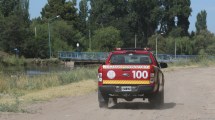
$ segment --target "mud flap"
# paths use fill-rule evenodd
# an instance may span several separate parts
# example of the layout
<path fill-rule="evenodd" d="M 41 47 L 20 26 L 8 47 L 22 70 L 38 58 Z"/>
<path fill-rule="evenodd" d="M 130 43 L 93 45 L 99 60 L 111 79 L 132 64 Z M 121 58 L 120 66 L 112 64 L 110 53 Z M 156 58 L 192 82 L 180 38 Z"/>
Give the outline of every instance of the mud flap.
<path fill-rule="evenodd" d="M 100 91 L 98 89 L 98 95 L 99 107 L 102 108 L 108 108 L 108 106 L 109 98 L 106 96 L 102 95 Z"/>
<path fill-rule="evenodd" d="M 158 93 L 151 95 L 148 99 L 152 107 L 161 107 L 164 103 L 164 89 L 161 89 L 163 90 L 158 92 Z"/>

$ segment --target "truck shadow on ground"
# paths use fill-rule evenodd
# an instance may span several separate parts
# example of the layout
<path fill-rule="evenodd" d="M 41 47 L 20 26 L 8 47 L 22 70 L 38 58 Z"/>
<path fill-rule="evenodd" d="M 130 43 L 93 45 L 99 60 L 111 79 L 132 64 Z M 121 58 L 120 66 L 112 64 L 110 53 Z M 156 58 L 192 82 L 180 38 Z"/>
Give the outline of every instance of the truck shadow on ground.
<path fill-rule="evenodd" d="M 119 102 L 121 103 L 117 103 L 117 104 L 110 107 L 109 109 L 130 109 L 135 110 L 148 109 L 157 110 L 155 109 L 160 110 L 171 109 L 175 107 L 176 105 L 176 103 L 164 103 L 163 105 L 159 106 L 152 106 L 151 104 L 142 102 L 132 102 L 134 103 L 126 102 Z"/>

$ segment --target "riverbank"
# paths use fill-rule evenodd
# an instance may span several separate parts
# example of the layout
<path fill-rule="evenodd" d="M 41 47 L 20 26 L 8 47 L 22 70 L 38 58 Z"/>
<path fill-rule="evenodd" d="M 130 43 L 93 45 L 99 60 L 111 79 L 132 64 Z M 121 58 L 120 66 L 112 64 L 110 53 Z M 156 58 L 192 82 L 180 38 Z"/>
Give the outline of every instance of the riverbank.
<path fill-rule="evenodd" d="M 31 59 L 27 59 L 23 57 L 17 57 L 13 55 L 14 56 L 8 56 L 0 57 L 0 65 L 3 66 L 18 66 L 33 65 L 38 65 L 43 66 L 52 65 L 56 65 L 63 64 L 63 62 L 61 62 L 58 58 L 44 59 L 37 58 Z"/>

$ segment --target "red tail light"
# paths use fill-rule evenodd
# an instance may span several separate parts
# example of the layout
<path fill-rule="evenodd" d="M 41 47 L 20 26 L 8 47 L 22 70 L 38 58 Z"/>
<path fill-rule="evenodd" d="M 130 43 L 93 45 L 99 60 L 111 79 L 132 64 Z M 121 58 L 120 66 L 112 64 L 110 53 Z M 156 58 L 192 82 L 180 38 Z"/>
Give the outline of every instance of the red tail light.
<path fill-rule="evenodd" d="M 98 73 L 98 82 L 102 82 L 103 81 L 102 77 L 102 73 Z"/>
<path fill-rule="evenodd" d="M 151 66 L 150 73 L 150 82 L 152 85 L 155 81 L 155 73 L 154 66 Z"/>
<path fill-rule="evenodd" d="M 103 81 L 102 76 L 102 65 L 101 65 L 98 70 L 98 85 L 101 86 L 102 86 Z"/>

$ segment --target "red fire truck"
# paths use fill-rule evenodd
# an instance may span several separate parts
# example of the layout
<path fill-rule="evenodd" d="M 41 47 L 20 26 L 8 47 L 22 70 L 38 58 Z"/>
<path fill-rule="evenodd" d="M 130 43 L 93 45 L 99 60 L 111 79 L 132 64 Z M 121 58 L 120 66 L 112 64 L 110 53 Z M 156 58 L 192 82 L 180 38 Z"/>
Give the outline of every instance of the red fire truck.
<path fill-rule="evenodd" d="M 98 99 L 100 108 L 108 108 L 109 98 L 112 98 L 114 103 L 117 104 L 117 98 L 123 98 L 128 101 L 132 101 L 135 98 L 143 98 L 144 101 L 146 97 L 151 105 L 162 105 L 164 102 L 164 75 L 160 68 L 167 68 L 167 63 L 158 63 L 153 53 L 146 48 L 144 49 L 128 49 L 116 48 L 115 51 L 111 52 L 108 57 L 104 65 L 100 65 L 98 72 Z"/>

